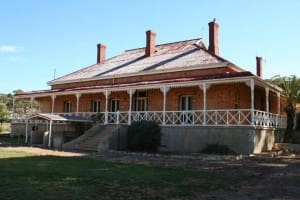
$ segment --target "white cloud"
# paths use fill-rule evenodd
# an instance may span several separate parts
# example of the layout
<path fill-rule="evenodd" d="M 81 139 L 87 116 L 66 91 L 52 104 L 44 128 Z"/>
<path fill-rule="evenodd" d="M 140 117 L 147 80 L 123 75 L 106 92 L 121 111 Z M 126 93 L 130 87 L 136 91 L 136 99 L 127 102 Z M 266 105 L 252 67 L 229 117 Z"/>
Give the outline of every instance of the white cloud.
<path fill-rule="evenodd" d="M 1 45 L 0 48 L 0 52 L 10 53 L 13 52 L 17 51 L 19 48 L 19 47 L 11 45 Z"/>
<path fill-rule="evenodd" d="M 26 61 L 26 59 L 22 57 L 10 56 L 12 57 L 8 57 L 7 59 L 12 62 L 21 62 Z"/>

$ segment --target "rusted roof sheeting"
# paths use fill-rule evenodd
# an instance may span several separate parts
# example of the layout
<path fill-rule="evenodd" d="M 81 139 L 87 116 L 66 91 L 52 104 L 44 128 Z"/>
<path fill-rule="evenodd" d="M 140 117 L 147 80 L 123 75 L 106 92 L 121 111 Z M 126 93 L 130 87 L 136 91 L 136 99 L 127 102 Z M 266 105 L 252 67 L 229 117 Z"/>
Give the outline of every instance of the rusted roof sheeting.
<path fill-rule="evenodd" d="M 128 50 L 123 53 L 119 55 L 106 60 L 103 63 L 90 66 L 64 76 L 49 82 L 51 84 L 55 84 L 56 82 L 69 81 L 75 80 L 101 77 L 135 73 L 159 70 L 166 70 L 180 68 L 187 66 L 218 64 L 226 61 L 219 57 L 213 55 L 206 50 L 200 43 L 200 39 L 194 39 L 190 40 L 177 42 L 159 45 L 156 46 L 156 51 L 153 56 L 145 57 L 145 48 L 136 49 Z"/>

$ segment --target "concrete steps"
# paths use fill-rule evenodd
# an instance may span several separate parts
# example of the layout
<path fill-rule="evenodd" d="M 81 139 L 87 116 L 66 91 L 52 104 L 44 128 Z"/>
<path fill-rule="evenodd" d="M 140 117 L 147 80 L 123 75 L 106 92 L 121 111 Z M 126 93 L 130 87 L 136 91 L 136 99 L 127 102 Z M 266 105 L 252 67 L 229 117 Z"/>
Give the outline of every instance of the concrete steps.
<path fill-rule="evenodd" d="M 63 149 L 66 150 L 91 151 L 95 151 L 95 152 L 108 150 L 109 146 L 109 138 L 115 133 L 118 131 L 118 126 L 112 125 L 96 125 L 91 128 L 91 129 L 87 130 L 84 134 L 77 138 L 67 143 L 63 144 Z"/>

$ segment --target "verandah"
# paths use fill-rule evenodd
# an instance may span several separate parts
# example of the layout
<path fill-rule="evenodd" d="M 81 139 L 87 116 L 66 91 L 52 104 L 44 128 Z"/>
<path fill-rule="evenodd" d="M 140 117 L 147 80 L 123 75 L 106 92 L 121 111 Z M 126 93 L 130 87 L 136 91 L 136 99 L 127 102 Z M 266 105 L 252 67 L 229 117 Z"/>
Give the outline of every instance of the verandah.
<path fill-rule="evenodd" d="M 88 118 L 95 118 L 99 123 L 110 124 L 131 124 L 132 121 L 149 120 L 153 120 L 162 125 L 218 125 L 233 126 L 231 125 L 247 126 L 252 125 L 268 127 L 283 127 L 285 124 L 284 117 L 280 116 L 280 93 L 275 93 L 277 97 L 276 102 L 272 101 L 271 105 L 277 104 L 277 114 L 270 113 L 270 89 L 265 86 L 265 101 L 263 110 L 255 108 L 255 83 L 253 79 L 246 79 L 237 81 L 225 81 L 214 83 L 209 82 L 195 83 L 184 83 L 169 85 L 143 86 L 144 87 L 127 88 L 116 90 L 107 89 L 100 91 L 104 94 L 105 100 L 105 105 L 104 112 L 100 110 L 100 102 L 93 103 L 90 112 L 83 112 L 80 110 L 81 98 L 87 92 L 78 92 L 71 94 L 76 97 L 76 112 L 71 112 L 72 105 L 71 102 L 65 101 L 63 107 L 63 112 L 55 112 L 56 98 L 59 94 L 50 94 L 52 102 L 51 109 L 51 113 L 64 115 L 81 116 Z M 240 84 L 247 85 L 250 90 L 249 98 L 247 98 L 247 102 L 251 106 L 242 108 L 238 105 L 228 106 L 221 109 L 207 109 L 207 102 L 212 100 L 212 97 L 207 98 L 207 92 L 212 84 Z M 185 88 L 197 86 L 198 90 L 202 92 L 201 108 L 192 106 L 192 95 L 187 95 L 179 96 L 179 102 L 177 102 L 177 109 L 167 109 L 170 103 L 166 97 L 171 88 Z M 128 110 L 119 108 L 120 103 L 118 99 L 110 98 L 111 92 L 127 91 L 128 95 Z M 139 91 L 146 91 L 150 89 L 160 89 L 163 99 L 149 99 L 146 95 Z M 149 101 L 162 105 L 161 110 L 149 109 L 147 105 Z M 33 101 L 35 96 L 30 99 Z M 60 94 L 61 96 L 66 94 Z"/>

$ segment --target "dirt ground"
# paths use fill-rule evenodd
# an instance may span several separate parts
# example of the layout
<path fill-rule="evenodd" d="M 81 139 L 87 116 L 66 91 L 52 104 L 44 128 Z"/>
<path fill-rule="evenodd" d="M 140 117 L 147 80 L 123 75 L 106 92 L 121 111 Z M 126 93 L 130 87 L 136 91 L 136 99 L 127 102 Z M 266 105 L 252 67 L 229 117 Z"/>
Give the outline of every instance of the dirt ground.
<path fill-rule="evenodd" d="M 228 175 L 238 177 L 244 177 L 248 177 L 247 180 L 242 180 L 241 184 L 237 187 L 232 186 L 225 190 L 217 190 L 213 188 L 210 190 L 202 194 L 194 194 L 199 199 L 270 199 L 280 199 L 293 200 L 300 199 L 300 155 L 289 155 L 272 157 L 268 154 L 262 155 L 258 155 L 252 158 L 245 158 L 239 159 L 233 156 L 229 157 L 209 156 L 182 156 L 160 155 L 126 154 L 128 153 L 110 152 L 101 154 L 88 152 L 81 153 L 75 152 L 62 152 L 30 147 L 0 147 L 12 150 L 19 150 L 41 155 L 68 156 L 87 156 L 95 159 L 106 160 L 116 162 L 141 164 L 155 166 L 166 166 L 189 168 L 201 171 L 209 171 L 221 175 Z"/>

